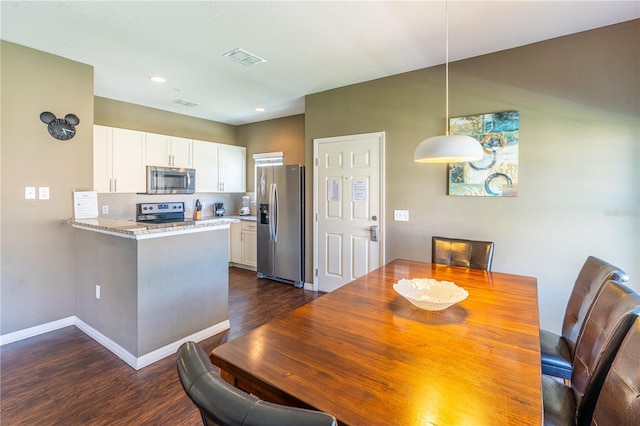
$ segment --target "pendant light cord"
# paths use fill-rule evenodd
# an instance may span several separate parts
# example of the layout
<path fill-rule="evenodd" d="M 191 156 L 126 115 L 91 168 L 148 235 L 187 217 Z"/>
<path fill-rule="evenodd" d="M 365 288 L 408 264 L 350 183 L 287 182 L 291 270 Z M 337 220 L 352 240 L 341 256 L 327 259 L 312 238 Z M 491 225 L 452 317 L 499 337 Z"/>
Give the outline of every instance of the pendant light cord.
<path fill-rule="evenodd" d="M 448 1 L 445 1 L 445 96 L 446 114 L 445 118 L 446 120 L 446 124 L 445 135 L 449 135 L 450 130 L 449 115 L 449 26 L 448 5 Z"/>

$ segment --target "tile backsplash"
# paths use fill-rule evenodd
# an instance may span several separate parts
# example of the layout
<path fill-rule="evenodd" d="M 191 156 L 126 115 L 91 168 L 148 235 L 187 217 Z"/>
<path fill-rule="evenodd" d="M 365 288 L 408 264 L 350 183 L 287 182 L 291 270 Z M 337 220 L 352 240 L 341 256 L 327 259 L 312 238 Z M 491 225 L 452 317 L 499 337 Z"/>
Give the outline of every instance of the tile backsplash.
<path fill-rule="evenodd" d="M 203 217 L 208 217 L 213 216 L 213 204 L 217 202 L 222 202 L 226 211 L 226 215 L 238 215 L 241 205 L 243 195 L 249 195 L 254 199 L 254 193 L 208 193 L 157 195 L 126 193 L 117 194 L 111 193 L 98 193 L 98 209 L 100 217 L 106 218 L 128 220 L 135 220 L 136 210 L 136 203 L 153 202 L 179 202 L 181 201 L 185 203 L 185 217 L 189 218 L 192 217 L 196 199 L 199 199 L 203 206 Z M 108 214 L 102 214 L 103 206 L 107 206 L 108 210 Z M 254 210 L 252 207 L 252 213 L 255 214 Z"/>

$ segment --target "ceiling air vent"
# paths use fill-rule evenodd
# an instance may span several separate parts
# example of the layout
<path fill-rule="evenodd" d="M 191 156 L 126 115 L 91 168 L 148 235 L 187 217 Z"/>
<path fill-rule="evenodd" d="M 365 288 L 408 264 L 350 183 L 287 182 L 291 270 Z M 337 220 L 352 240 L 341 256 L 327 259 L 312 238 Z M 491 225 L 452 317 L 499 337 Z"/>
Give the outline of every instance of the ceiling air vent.
<path fill-rule="evenodd" d="M 239 48 L 222 55 L 228 58 L 242 64 L 246 66 L 252 66 L 257 64 L 266 62 L 266 60 L 261 58 L 246 51 L 240 48 Z"/>
<path fill-rule="evenodd" d="M 193 107 L 198 106 L 198 104 L 193 102 L 181 99 L 174 99 L 176 100 L 172 100 L 172 102 L 177 104 L 189 107 Z"/>

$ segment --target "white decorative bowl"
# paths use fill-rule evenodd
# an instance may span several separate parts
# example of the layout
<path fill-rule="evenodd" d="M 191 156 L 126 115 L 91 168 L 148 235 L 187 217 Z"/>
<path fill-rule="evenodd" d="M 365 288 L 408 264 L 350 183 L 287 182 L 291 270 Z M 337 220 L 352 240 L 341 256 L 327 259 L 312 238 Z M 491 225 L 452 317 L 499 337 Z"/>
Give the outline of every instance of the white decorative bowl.
<path fill-rule="evenodd" d="M 393 285 L 394 290 L 414 305 L 422 309 L 433 311 L 437 311 L 442 310 L 462 301 L 468 297 L 468 292 L 454 283 L 446 281 L 438 281 L 431 278 L 417 278 L 413 279 L 402 279 Z"/>

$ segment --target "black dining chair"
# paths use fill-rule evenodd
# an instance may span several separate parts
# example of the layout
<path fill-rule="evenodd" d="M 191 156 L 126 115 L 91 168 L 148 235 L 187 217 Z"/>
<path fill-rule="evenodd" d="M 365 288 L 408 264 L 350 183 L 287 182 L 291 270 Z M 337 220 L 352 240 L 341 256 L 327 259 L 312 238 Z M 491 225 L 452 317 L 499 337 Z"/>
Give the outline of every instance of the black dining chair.
<path fill-rule="evenodd" d="M 284 406 L 267 402 L 232 386 L 220 378 L 205 351 L 194 342 L 184 342 L 177 351 L 177 368 L 179 377 L 184 390 L 195 405 L 200 411 L 202 419 L 204 425 L 237 426 L 336 426 L 337 422 L 333 416 L 319 411 Z"/>
<path fill-rule="evenodd" d="M 622 282 L 628 281 L 628 275 L 620 268 L 594 256 L 588 256 L 577 277 L 565 310 L 561 335 L 542 329 L 540 331 L 541 356 L 542 370 L 543 374 L 555 376 L 566 380 L 570 380 L 575 350 L 575 346 L 581 335 L 585 319 L 589 313 L 593 302 L 606 281 L 611 280 Z"/>
<path fill-rule="evenodd" d="M 623 284 L 607 280 L 595 301 L 591 313 L 586 321 L 583 335 L 577 344 L 570 386 L 548 375 L 543 375 L 542 380 L 544 415 L 544 424 L 549 426 L 556 425 L 587 425 L 591 424 L 595 404 L 610 366 L 624 338 L 640 314 L 640 295 Z"/>
<path fill-rule="evenodd" d="M 640 313 L 634 312 L 623 317 L 617 328 L 614 339 L 620 339 L 619 345 L 610 344 L 605 347 L 600 363 L 595 369 L 592 382 L 586 391 L 582 400 L 578 400 L 575 390 L 550 376 L 543 375 L 542 380 L 544 412 L 544 425 L 549 426 L 636 426 L 640 424 L 640 369 L 638 369 L 638 358 L 640 354 Z"/>
<path fill-rule="evenodd" d="M 490 271 L 492 263 L 494 244 L 493 242 L 450 238 L 446 237 L 432 236 L 432 263 L 463 267 Z"/>

